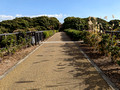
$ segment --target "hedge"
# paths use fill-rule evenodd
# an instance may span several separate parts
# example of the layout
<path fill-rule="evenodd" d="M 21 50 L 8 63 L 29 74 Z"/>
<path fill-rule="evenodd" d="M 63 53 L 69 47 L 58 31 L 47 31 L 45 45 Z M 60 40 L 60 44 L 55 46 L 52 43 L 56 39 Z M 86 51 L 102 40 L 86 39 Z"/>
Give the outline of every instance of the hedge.
<path fill-rule="evenodd" d="M 57 30 L 48 30 L 50 31 L 45 31 L 43 32 L 44 38 L 47 38 L 53 35 L 57 32 L 59 31 Z"/>

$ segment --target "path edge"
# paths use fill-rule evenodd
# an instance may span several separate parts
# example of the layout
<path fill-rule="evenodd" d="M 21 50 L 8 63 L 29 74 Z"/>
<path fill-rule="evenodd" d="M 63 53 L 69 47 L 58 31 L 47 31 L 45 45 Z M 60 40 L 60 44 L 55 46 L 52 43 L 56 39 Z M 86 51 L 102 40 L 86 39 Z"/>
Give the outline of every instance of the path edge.
<path fill-rule="evenodd" d="M 53 37 L 56 33 L 50 37 L 44 41 L 42 42 L 41 43 L 41 44 L 31 52 L 26 56 L 22 59 L 18 61 L 18 62 L 5 72 L 1 75 L 0 76 L 0 81 L 2 79 L 7 75 L 20 64 L 24 61 L 32 54 L 36 51 L 42 46 L 46 43 L 42 43 L 45 42 L 50 39 L 53 38 Z"/>
<path fill-rule="evenodd" d="M 84 52 L 79 46 L 80 51 L 85 57 L 93 66 L 102 77 L 107 83 L 111 88 L 113 90 L 119 90 L 115 85 L 114 83 L 110 81 L 110 80 L 103 72 L 93 61 L 94 60 L 92 60 L 88 57 L 86 53 L 84 53 Z"/>

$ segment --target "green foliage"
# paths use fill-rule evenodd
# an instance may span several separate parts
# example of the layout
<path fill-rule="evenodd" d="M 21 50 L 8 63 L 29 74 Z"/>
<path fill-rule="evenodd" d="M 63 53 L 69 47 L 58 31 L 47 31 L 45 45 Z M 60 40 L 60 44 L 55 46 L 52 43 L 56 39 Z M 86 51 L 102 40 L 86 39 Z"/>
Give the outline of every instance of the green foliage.
<path fill-rule="evenodd" d="M 109 23 L 111 26 L 113 30 L 118 28 L 119 31 L 120 29 L 119 28 L 119 24 L 120 20 L 111 20 Z M 114 27 L 113 25 L 114 23 Z"/>
<path fill-rule="evenodd" d="M 58 30 L 60 27 L 60 22 L 56 19 L 58 18 L 52 17 L 42 16 L 40 17 L 33 17 L 35 18 L 24 17 L 16 18 L 12 20 L 8 20 L 0 22 L 0 33 L 3 33 L 1 32 L 6 33 L 11 33 L 20 29 L 23 29 L 23 31 L 31 31 L 27 29 L 30 28 L 34 28 L 39 31 L 44 30 Z"/>
<path fill-rule="evenodd" d="M 31 46 L 31 36 L 27 35 L 26 32 L 20 32 L 19 38 L 18 41 L 18 45 L 20 45 L 24 47 L 28 47 Z"/>
<path fill-rule="evenodd" d="M 110 49 L 111 54 L 112 58 L 111 57 L 112 60 L 110 61 L 114 62 L 114 60 L 116 60 L 119 56 L 120 47 L 116 46 L 112 46 Z"/>
<path fill-rule="evenodd" d="M 120 61 L 118 60 L 117 59 L 117 63 L 120 67 Z"/>
<path fill-rule="evenodd" d="M 57 30 L 48 30 L 50 31 L 45 31 L 43 32 L 44 38 L 47 38 L 53 35 L 53 34 L 57 32 Z"/>
<path fill-rule="evenodd" d="M 106 21 L 100 18 L 97 18 L 98 25 L 99 23 L 100 25 L 100 30 L 109 30 L 110 28 L 108 27 L 112 26 Z"/>
<path fill-rule="evenodd" d="M 62 29 L 70 29 L 68 28 L 79 30 L 88 30 L 89 28 L 88 22 L 89 20 L 89 16 L 88 18 L 84 18 L 72 17 L 68 17 L 64 19 L 64 23 L 63 24 Z M 91 20 L 94 26 L 96 25 L 96 22 L 100 25 L 100 29 L 103 30 L 107 30 L 111 29 L 109 27 L 112 25 L 110 24 L 106 21 L 102 19 L 98 18 L 97 17 L 95 22 L 95 20 L 92 16 L 91 19 Z M 98 26 L 97 25 L 97 27 L 98 27 Z M 118 26 L 117 25 L 117 27 L 118 27 Z"/>
<path fill-rule="evenodd" d="M 0 34 L 2 34 L 3 33 L 1 29 L 0 30 Z"/>
<path fill-rule="evenodd" d="M 102 39 L 99 43 L 100 49 L 99 49 L 102 54 L 107 54 L 109 50 L 111 43 L 111 39 L 109 35 L 110 34 L 102 34 Z"/>
<path fill-rule="evenodd" d="M 16 36 L 14 35 L 7 35 L 9 36 L 4 36 L 2 37 L 2 41 L 0 43 L 0 47 L 15 46 L 16 44 Z"/>
<path fill-rule="evenodd" d="M 39 27 L 41 28 L 40 31 L 41 29 L 46 30 L 56 30 L 54 29 L 58 30 L 59 28 L 60 23 L 59 22 L 57 19 L 58 18 L 53 17 L 41 16 L 42 17 L 37 17 L 33 18 L 34 26 L 35 27 L 41 26 Z"/>
<path fill-rule="evenodd" d="M 8 29 L 6 29 L 6 28 L 1 26 L 0 29 L 0 34 L 5 33 L 9 32 L 8 31 Z"/>
<path fill-rule="evenodd" d="M 120 27 L 118 27 L 113 30 L 115 31 L 120 31 Z"/>
<path fill-rule="evenodd" d="M 83 37 L 82 32 L 83 31 L 79 31 L 71 29 L 67 29 L 63 30 L 71 37 L 71 39 L 75 41 L 78 40 L 82 39 L 82 35 Z"/>
<path fill-rule="evenodd" d="M 15 53 L 18 48 L 20 49 L 22 48 L 31 46 L 31 37 L 28 35 L 23 31 L 21 31 L 17 36 L 15 35 L 2 36 L 0 43 L 0 47 L 1 49 L 0 54 L 1 58 L 4 54 L 6 54 L 10 55 Z M 19 38 L 18 36 L 19 34 Z M 20 45 L 20 48 L 19 47 Z"/>
<path fill-rule="evenodd" d="M 83 30 L 88 29 L 88 26 L 86 20 L 84 19 L 73 17 L 68 17 L 64 19 L 63 28 L 64 29 L 68 29 L 69 28 L 79 30 Z"/>
<path fill-rule="evenodd" d="M 3 54 L 1 48 L 0 51 L 0 57 L 3 57 Z"/>
<path fill-rule="evenodd" d="M 38 31 L 48 30 L 44 27 L 42 26 L 41 26 L 37 26 L 34 28 Z"/>
<path fill-rule="evenodd" d="M 50 30 L 58 30 L 60 27 L 60 23 L 57 18 L 53 17 L 50 17 L 49 19 L 50 27 L 49 25 Z"/>
<path fill-rule="evenodd" d="M 112 35 L 114 36 L 112 36 L 108 34 L 103 33 L 101 34 L 92 32 L 82 31 L 75 30 L 71 29 L 66 29 L 65 32 L 74 40 L 83 40 L 85 44 L 86 43 L 90 45 L 90 46 L 94 47 L 94 51 L 98 51 L 97 52 L 107 56 L 109 56 L 110 54 L 111 58 L 111 62 L 112 62 L 116 61 L 120 54 L 120 47 L 118 46 L 117 45 L 116 36 Z"/>

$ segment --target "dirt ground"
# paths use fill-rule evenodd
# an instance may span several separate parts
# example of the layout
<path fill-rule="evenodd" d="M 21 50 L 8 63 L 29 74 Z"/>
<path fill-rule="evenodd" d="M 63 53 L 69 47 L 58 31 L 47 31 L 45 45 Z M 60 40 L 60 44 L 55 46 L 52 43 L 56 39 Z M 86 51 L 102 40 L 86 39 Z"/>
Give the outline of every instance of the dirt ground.
<path fill-rule="evenodd" d="M 110 80 L 119 88 L 120 88 L 120 66 L 119 65 L 115 63 L 111 63 L 110 60 L 110 58 L 106 56 L 100 54 L 93 51 L 93 47 L 88 46 L 90 45 L 84 44 L 79 44 L 79 46 L 89 57 L 91 59 L 95 62 L 100 69 L 104 72 L 107 77 L 109 77 Z"/>
<path fill-rule="evenodd" d="M 8 69 L 15 65 L 18 61 L 22 59 L 32 51 L 38 46 L 30 46 L 32 47 L 25 48 L 18 51 L 14 54 L 12 55 L 5 56 L 1 59 L 0 66 L 0 75 L 4 74 Z"/>

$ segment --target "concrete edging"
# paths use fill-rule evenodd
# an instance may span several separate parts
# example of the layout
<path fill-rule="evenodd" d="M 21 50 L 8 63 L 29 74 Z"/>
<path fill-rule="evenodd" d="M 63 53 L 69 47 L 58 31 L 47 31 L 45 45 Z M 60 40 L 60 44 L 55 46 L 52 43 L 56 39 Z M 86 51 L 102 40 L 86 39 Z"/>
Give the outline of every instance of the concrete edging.
<path fill-rule="evenodd" d="M 24 61 L 32 54 L 39 48 L 45 44 L 43 43 L 44 41 L 42 42 L 41 42 L 40 46 L 39 46 L 34 50 L 31 52 L 26 56 L 22 59 L 20 60 L 14 65 L 9 69 L 2 75 L 0 77 L 0 81 L 2 79 L 10 72 L 15 68 L 21 63 Z M 44 40 L 46 41 L 52 38 L 54 35 L 50 37 L 46 40 Z"/>
<path fill-rule="evenodd" d="M 107 83 L 111 88 L 113 90 L 120 90 L 113 84 L 115 83 L 112 83 L 108 77 L 101 71 L 103 70 L 100 70 L 100 68 L 87 56 L 82 50 L 82 48 L 81 50 L 79 46 L 80 52 L 86 57 L 84 58 L 88 58 L 87 59 L 94 67 L 97 71 Z"/>

